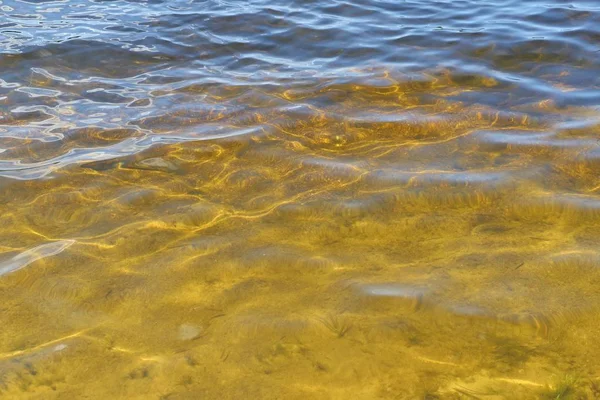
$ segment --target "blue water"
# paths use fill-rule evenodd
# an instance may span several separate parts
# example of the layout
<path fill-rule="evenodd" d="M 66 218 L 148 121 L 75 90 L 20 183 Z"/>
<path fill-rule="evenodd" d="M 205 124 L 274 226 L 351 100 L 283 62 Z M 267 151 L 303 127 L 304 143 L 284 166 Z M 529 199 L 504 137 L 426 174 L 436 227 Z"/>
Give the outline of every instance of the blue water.
<path fill-rule="evenodd" d="M 437 97 L 468 105 L 481 104 L 506 112 L 548 100 L 557 110 L 573 107 L 597 107 L 600 101 L 598 66 L 600 59 L 600 6 L 594 1 L 468 1 L 355 1 L 349 2 L 267 1 L 2 1 L 0 14 L 0 116 L 0 138 L 30 139 L 43 142 L 64 141 L 66 133 L 91 127 L 109 130 L 126 130 L 122 144 L 69 152 L 70 147 L 32 160 L 19 156 L 19 142 L 8 141 L 1 168 L 0 174 L 21 180 L 48 175 L 50 167 L 135 153 L 157 142 L 236 134 L 222 125 L 250 125 L 242 121 L 252 112 L 294 115 L 295 107 L 332 107 L 355 85 L 379 88 L 399 83 L 408 90 L 421 91 L 422 102 L 435 102 Z M 218 114 L 221 122 L 207 132 L 205 124 L 209 114 Z M 458 87 L 459 91 L 446 90 L 426 91 L 441 86 Z M 163 137 L 177 132 L 177 139 Z M 529 111 L 534 118 L 540 113 Z"/>

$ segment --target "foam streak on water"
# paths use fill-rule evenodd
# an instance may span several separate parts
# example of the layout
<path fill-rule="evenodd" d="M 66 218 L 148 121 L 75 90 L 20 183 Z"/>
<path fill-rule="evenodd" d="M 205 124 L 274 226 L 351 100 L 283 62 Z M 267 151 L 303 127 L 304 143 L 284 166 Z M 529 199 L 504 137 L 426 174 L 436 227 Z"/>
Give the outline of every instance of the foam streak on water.
<path fill-rule="evenodd" d="M 246 1 L 0 0 L 0 398 L 47 399 L 78 398 L 101 399 L 319 399 L 600 398 L 600 174 L 600 4 L 594 0 L 457 0 Z"/>

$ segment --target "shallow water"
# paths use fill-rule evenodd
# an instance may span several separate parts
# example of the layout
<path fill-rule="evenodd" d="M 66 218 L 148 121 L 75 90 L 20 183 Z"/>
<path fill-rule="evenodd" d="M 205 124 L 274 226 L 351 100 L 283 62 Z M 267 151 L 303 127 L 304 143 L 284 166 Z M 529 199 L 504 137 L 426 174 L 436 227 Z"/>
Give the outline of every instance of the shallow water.
<path fill-rule="evenodd" d="M 0 397 L 9 399 L 431 399 L 600 398 L 600 325 L 600 4 L 595 1 L 532 0 L 402 1 L 168 1 L 0 0 Z"/>

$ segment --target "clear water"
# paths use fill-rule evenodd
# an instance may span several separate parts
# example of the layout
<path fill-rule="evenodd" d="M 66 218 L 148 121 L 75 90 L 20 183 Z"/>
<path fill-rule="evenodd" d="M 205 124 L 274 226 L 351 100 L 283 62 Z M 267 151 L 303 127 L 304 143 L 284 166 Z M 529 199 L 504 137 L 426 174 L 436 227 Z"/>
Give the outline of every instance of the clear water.
<path fill-rule="evenodd" d="M 533 399 L 600 398 L 600 4 L 596 1 L 531 0 L 401 1 L 167 1 L 1 0 L 0 13 L 0 398 L 14 399 Z"/>

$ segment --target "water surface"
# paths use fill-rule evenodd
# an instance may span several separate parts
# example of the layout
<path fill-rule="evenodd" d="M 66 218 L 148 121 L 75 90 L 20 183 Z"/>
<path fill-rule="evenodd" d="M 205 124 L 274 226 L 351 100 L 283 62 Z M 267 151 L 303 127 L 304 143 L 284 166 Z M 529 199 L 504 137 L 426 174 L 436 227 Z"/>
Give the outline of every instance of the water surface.
<path fill-rule="evenodd" d="M 431 399 L 600 398 L 600 6 L 597 1 L 511 0 L 193 1 L 1 0 L 0 9 L 0 397 L 10 399 Z"/>

